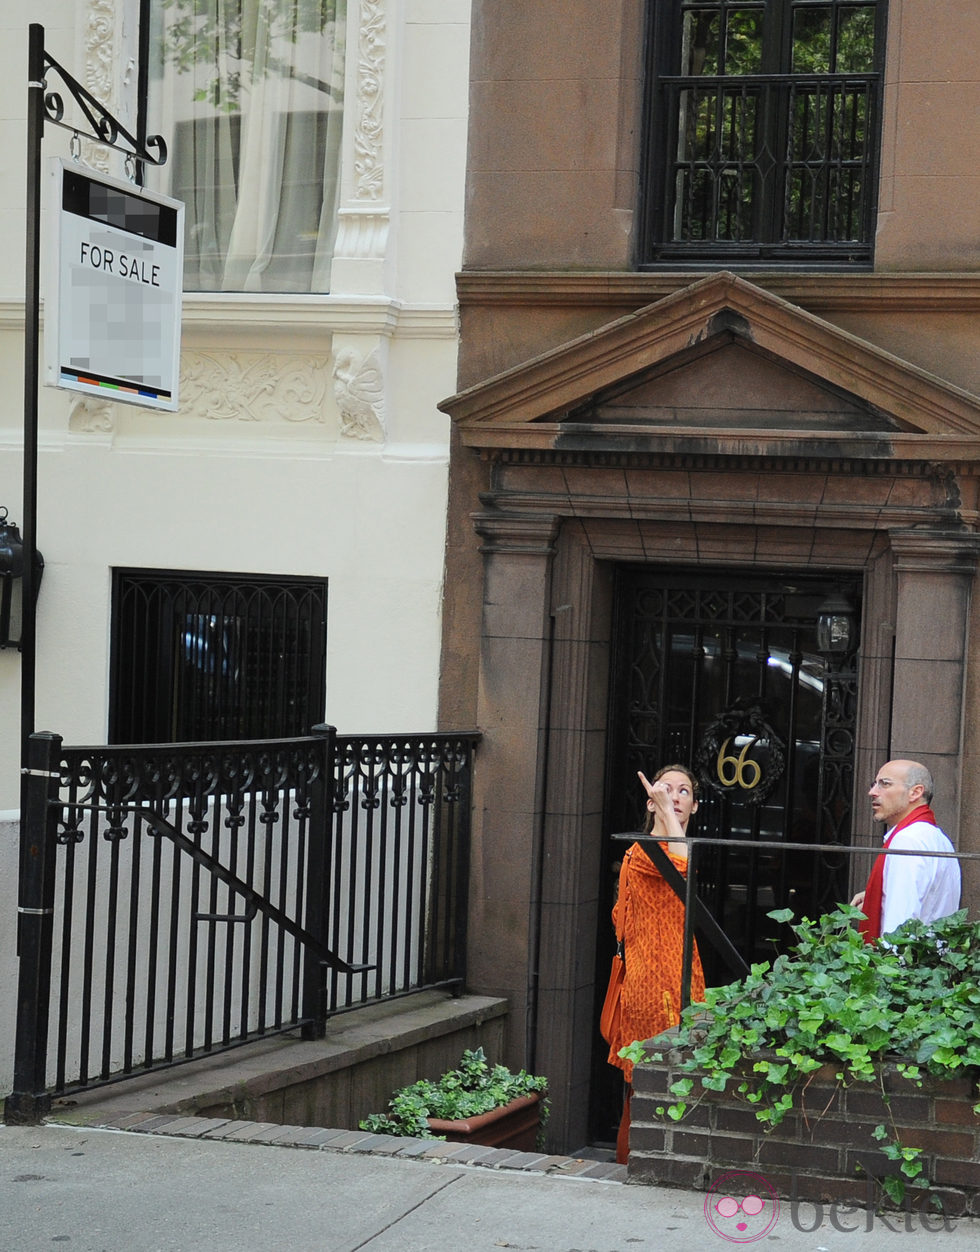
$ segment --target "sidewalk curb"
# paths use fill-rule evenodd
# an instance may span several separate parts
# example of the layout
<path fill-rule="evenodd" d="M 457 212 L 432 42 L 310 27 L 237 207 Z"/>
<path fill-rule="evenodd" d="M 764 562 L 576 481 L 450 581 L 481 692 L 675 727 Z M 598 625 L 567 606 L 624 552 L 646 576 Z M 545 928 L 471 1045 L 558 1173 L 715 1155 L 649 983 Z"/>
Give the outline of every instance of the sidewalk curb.
<path fill-rule="evenodd" d="M 85 1127 L 180 1138 L 224 1140 L 254 1145 L 340 1152 L 347 1154 L 363 1153 L 393 1159 L 418 1160 L 438 1164 L 451 1164 L 528 1174 L 617 1183 L 627 1183 L 627 1166 L 608 1162 L 454 1143 L 438 1140 L 398 1137 L 362 1131 L 283 1125 L 227 1119 L 153 1113 L 130 1113 L 117 1118 L 84 1122 Z M 48 1118 L 50 1124 L 82 1126 L 70 1117 Z"/>

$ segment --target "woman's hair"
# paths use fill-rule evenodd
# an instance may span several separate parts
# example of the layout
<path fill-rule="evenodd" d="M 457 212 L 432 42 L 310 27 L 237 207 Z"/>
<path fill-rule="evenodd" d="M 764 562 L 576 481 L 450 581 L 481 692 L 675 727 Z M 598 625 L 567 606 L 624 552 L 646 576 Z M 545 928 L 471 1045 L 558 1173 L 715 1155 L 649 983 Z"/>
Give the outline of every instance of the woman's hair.
<path fill-rule="evenodd" d="M 678 772 L 683 774 L 690 780 L 692 792 L 695 801 L 698 800 L 700 787 L 699 780 L 690 768 L 681 764 L 668 764 L 661 767 L 653 777 L 652 782 L 656 782 L 668 772 Z M 655 823 L 655 814 L 648 809 L 645 809 L 644 833 L 650 833 Z"/>

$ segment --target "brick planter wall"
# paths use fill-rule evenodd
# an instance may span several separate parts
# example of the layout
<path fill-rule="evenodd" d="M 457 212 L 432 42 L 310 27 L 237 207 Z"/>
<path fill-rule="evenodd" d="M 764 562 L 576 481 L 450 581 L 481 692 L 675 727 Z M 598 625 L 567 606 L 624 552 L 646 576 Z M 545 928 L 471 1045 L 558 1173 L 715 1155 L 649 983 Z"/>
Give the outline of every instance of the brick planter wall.
<path fill-rule="evenodd" d="M 804 1093 L 796 1092 L 794 1109 L 768 1134 L 755 1118 L 754 1107 L 733 1094 L 738 1084 L 730 1081 L 728 1093 L 704 1091 L 696 1080 L 684 1118 L 678 1123 L 655 1110 L 675 1102 L 668 1089 L 677 1078 L 694 1076 L 680 1072 L 681 1052 L 664 1053 L 664 1061 L 635 1066 L 628 1176 L 631 1182 L 665 1184 L 707 1191 L 716 1175 L 732 1170 L 758 1173 L 767 1179 L 780 1196 L 819 1203 L 863 1205 L 888 1203 L 875 1180 L 898 1171 L 898 1163 L 886 1159 L 872 1133 L 878 1123 L 891 1124 L 877 1083 L 860 1082 L 845 1088 L 836 1083 L 833 1065 L 815 1072 Z M 938 1197 L 947 1216 L 980 1215 L 980 1119 L 972 1111 L 978 1098 L 975 1074 L 953 1079 L 924 1079 L 920 1088 L 889 1067 L 885 1073 L 885 1085 L 902 1146 L 923 1148 L 923 1172 L 930 1182 L 928 1195 Z M 915 1207 L 926 1193 L 909 1186 L 908 1198 Z"/>

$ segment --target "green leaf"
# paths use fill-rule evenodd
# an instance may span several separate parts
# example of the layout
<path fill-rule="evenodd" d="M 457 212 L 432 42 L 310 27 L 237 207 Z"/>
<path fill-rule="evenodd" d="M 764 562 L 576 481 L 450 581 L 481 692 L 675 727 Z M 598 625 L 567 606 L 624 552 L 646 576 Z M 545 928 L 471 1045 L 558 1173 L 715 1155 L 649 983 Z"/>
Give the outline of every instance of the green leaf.
<path fill-rule="evenodd" d="M 980 1067 L 980 923 L 969 923 L 966 912 L 926 925 L 914 920 L 899 928 L 886 944 L 865 944 L 853 923 L 858 911 L 844 907 L 818 918 L 793 920 L 790 910 L 774 910 L 769 917 L 790 927 L 796 942 L 770 964 L 755 964 L 745 979 L 706 991 L 704 1003 L 686 1009 L 673 1041 L 682 1055 L 681 1067 L 691 1085 L 671 1088 L 681 1098 L 669 1115 L 681 1118 L 696 1074 L 705 1090 L 725 1091 L 730 1081 L 763 1125 L 772 1126 L 792 1107 L 796 1092 L 820 1066 L 831 1064 L 839 1082 L 874 1081 L 884 1057 L 899 1057 L 898 1070 L 907 1081 L 919 1083 L 925 1074 L 950 1074 Z M 892 1187 L 904 1186 L 903 1177 L 922 1179 L 922 1166 L 916 1149 L 906 1149 L 881 1126 L 877 1135 L 883 1153 L 901 1167 Z M 621 1053 L 631 1059 L 644 1055 L 639 1043 Z"/>
<path fill-rule="evenodd" d="M 923 1168 L 922 1162 L 918 1158 L 906 1157 L 900 1166 L 901 1172 L 911 1179 L 921 1175 Z M 919 1151 L 906 1149 L 905 1151 Z"/>
<path fill-rule="evenodd" d="M 437 1082 L 421 1079 L 395 1092 L 390 1099 L 386 1113 L 371 1115 L 360 1123 L 361 1128 L 389 1134 L 432 1138 L 428 1123 L 429 1117 L 453 1120 L 483 1114 L 519 1096 L 547 1090 L 547 1080 L 542 1076 L 530 1075 L 523 1069 L 513 1073 L 502 1065 L 490 1065 L 481 1048 L 464 1052 L 458 1067 L 444 1074 Z M 542 1119 L 547 1114 L 547 1100 L 542 1103 Z"/>

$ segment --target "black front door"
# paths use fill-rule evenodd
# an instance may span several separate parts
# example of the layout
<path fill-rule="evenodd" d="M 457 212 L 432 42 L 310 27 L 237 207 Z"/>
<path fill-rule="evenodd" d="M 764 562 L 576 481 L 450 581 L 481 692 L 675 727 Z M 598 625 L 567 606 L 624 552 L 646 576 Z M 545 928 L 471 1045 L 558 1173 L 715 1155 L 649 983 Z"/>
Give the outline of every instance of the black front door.
<path fill-rule="evenodd" d="M 689 833 L 726 839 L 820 844 L 818 852 L 712 847 L 699 850 L 697 891 L 747 962 L 771 959 L 791 935 L 766 915 L 783 906 L 810 918 L 830 910 L 847 895 L 847 859 L 831 849 L 851 840 L 857 657 L 852 641 L 841 652 L 821 651 L 817 618 L 833 601 L 850 603 L 851 641 L 858 637 L 860 581 L 855 578 L 692 572 L 629 567 L 619 570 L 613 635 L 609 745 L 606 774 L 605 829 L 611 833 L 640 829 L 646 798 L 635 776 L 673 762 L 695 767 L 701 782 L 701 803 Z M 606 1064 L 600 1040 L 595 1074 L 594 1137 L 604 1141 L 618 1118 L 619 1074 Z M 612 949 L 611 927 L 606 925 L 623 844 L 608 840 L 596 971 L 601 995 Z M 708 984 L 723 984 L 735 975 L 702 938 L 700 948 Z"/>

